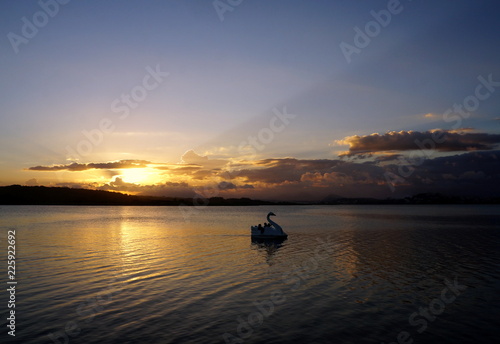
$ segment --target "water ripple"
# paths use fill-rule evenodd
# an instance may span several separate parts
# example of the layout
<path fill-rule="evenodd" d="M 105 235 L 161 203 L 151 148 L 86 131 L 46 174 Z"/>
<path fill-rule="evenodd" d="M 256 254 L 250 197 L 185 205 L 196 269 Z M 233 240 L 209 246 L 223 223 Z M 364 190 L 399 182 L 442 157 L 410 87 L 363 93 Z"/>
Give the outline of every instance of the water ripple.
<path fill-rule="evenodd" d="M 225 333 L 238 337 L 238 330 L 251 314 L 260 314 L 266 320 L 249 328 L 245 343 L 375 343 L 397 341 L 398 332 L 407 331 L 416 342 L 437 343 L 475 343 L 479 337 L 484 342 L 491 342 L 499 335 L 493 323 L 500 315 L 500 300 L 496 296 L 500 282 L 500 238 L 498 209 L 487 206 L 472 209 L 448 207 L 370 207 L 358 206 L 312 207 L 276 207 L 275 211 L 290 236 L 281 243 L 253 243 L 248 236 L 248 225 L 256 222 L 268 210 L 262 207 L 209 208 L 199 211 L 189 224 L 175 208 L 162 207 L 45 207 L 2 207 L 2 232 L 17 223 L 19 250 L 17 263 L 19 287 L 16 311 L 20 313 L 19 338 L 23 343 L 52 343 L 51 335 L 62 341 L 66 335 L 70 343 L 221 343 Z M 453 281 L 467 287 L 422 333 L 409 323 L 409 316 L 423 307 L 429 307 Z M 81 331 L 76 335 L 65 334 L 66 327 L 77 326 Z M 278 295 L 283 302 L 271 301 Z M 233 223 L 245 223 L 240 228 Z"/>

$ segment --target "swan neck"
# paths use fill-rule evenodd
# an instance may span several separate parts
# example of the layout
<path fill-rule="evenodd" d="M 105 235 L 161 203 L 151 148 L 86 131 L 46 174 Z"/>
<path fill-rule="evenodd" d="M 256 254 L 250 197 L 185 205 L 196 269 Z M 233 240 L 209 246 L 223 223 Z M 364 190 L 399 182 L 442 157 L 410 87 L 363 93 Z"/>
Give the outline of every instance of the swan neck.
<path fill-rule="evenodd" d="M 270 223 L 274 222 L 270 219 L 270 215 L 268 213 L 267 217 L 267 221 Z"/>
<path fill-rule="evenodd" d="M 271 224 L 276 228 L 280 227 L 279 226 L 277 223 L 270 219 L 270 215 L 268 213 L 267 217 L 267 221 Z"/>

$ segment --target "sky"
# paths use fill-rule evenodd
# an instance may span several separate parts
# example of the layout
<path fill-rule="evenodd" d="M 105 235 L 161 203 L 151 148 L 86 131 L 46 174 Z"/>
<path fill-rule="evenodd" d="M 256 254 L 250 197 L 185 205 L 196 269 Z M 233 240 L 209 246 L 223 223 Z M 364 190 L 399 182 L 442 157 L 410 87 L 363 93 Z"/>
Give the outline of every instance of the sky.
<path fill-rule="evenodd" d="M 347 1 L 256 1 L 234 0 L 198 1 L 114 1 L 0 1 L 0 145 L 0 184 L 59 186 L 108 190 L 135 194 L 187 197 L 197 194 L 206 197 L 243 197 L 280 200 L 320 200 L 326 197 L 404 197 L 425 191 L 468 196 L 498 196 L 500 191 L 500 55 L 498 17 L 499 5 L 491 1 Z"/>

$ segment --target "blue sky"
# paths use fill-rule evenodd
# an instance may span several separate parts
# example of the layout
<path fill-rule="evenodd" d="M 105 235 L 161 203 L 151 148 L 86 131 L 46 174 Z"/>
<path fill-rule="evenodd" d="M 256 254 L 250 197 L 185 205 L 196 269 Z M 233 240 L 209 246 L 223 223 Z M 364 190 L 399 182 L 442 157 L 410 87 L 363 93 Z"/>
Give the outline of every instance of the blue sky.
<path fill-rule="evenodd" d="M 5 1 L 0 4 L 1 118 L 0 184 L 23 183 L 28 180 L 41 184 L 86 183 L 104 184 L 119 180 L 131 183 L 165 183 L 161 177 L 145 179 L 118 171 L 103 175 L 99 170 L 59 174 L 29 171 L 29 167 L 144 159 L 153 163 L 183 164 L 182 155 L 191 150 L 210 159 L 225 159 L 233 164 L 245 158 L 238 149 L 242 141 L 266 128 L 277 109 L 297 116 L 253 157 L 253 162 L 268 158 L 335 159 L 350 146 L 335 144 L 348 137 L 395 131 L 426 131 L 438 128 L 450 131 L 454 122 L 443 121 L 443 112 L 473 94 L 480 76 L 500 81 L 500 54 L 497 15 L 499 6 L 489 1 L 369 1 L 243 1 L 224 13 L 222 22 L 212 1 L 70 1 L 63 5 L 54 1 L 40 1 L 59 8 L 27 43 L 18 44 L 16 53 L 8 36 L 10 32 L 22 37 L 23 17 L 32 23 L 42 8 L 37 1 Z M 500 89 L 492 92 L 459 126 L 483 133 L 499 134 Z M 358 54 L 353 54 L 349 64 L 340 48 L 342 41 L 353 45 L 357 27 L 361 28 L 374 19 L 371 12 L 387 11 L 390 3 L 400 9 Z M 154 89 L 150 90 L 124 120 L 110 108 L 113 101 L 140 85 L 150 67 L 169 74 Z M 103 118 L 110 119 L 114 128 L 84 155 L 70 156 L 67 147 L 75 148 L 85 137 L 82 132 L 96 129 Z M 435 157 L 449 154 L 437 151 Z"/>

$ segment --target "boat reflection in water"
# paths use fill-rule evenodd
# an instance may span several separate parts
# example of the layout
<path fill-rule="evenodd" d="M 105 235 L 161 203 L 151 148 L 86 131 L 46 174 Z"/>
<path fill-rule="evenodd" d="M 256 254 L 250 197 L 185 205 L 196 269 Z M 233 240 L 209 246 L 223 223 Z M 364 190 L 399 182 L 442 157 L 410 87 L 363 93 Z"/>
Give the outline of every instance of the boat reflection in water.
<path fill-rule="evenodd" d="M 286 237 L 282 238 L 265 238 L 253 237 L 252 235 L 251 240 L 252 244 L 256 245 L 260 248 L 266 248 L 273 247 L 276 249 L 280 248 L 287 239 Z"/>
<path fill-rule="evenodd" d="M 259 251 L 265 252 L 265 257 L 266 263 L 270 266 L 274 264 L 273 259 L 275 254 L 284 244 L 287 239 L 286 237 L 282 238 L 259 238 L 251 237 L 251 245 L 253 249 L 257 249 Z"/>

